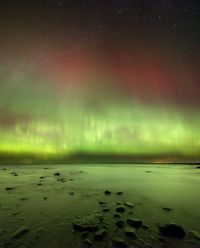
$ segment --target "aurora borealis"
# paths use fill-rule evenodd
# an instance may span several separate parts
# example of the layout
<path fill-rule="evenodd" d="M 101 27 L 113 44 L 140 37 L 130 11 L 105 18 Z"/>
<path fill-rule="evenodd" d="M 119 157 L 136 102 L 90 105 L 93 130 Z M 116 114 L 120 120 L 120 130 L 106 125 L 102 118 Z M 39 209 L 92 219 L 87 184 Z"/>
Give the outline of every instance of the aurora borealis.
<path fill-rule="evenodd" d="M 81 152 L 90 154 L 126 154 L 143 157 L 153 156 L 159 160 L 174 157 L 179 161 L 198 161 L 200 154 L 200 109 L 199 60 L 200 22 L 198 1 L 185 0 L 179 1 L 167 0 L 157 1 L 100 1 L 66 1 L 62 0 L 54 1 L 37 1 L 3 0 L 0 4 L 0 151 L 1 157 L 7 154 L 21 156 L 28 154 L 47 159 L 52 156 L 67 156 Z"/>

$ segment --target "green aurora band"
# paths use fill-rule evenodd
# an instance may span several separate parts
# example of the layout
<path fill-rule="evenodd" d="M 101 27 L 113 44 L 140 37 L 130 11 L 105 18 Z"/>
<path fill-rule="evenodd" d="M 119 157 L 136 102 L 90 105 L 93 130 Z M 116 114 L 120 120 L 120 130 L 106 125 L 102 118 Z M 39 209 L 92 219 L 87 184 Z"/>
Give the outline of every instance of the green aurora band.
<path fill-rule="evenodd" d="M 0 137 L 0 153 L 17 155 L 24 154 L 32 154 L 44 159 L 47 159 L 52 156 L 68 156 L 79 152 L 97 154 L 127 154 L 135 156 L 152 156 L 175 155 L 177 158 L 188 157 L 195 159 L 200 155 L 200 115 L 196 112 L 186 111 L 169 104 L 152 102 L 147 104 L 136 98 L 123 97 L 120 92 L 96 89 L 70 89 L 63 95 L 56 93 L 52 83 L 35 83 L 21 80 L 16 81 L 16 87 L 9 87 L 8 81 L 1 85 L 1 106 L 6 106 L 6 113 L 1 110 Z"/>

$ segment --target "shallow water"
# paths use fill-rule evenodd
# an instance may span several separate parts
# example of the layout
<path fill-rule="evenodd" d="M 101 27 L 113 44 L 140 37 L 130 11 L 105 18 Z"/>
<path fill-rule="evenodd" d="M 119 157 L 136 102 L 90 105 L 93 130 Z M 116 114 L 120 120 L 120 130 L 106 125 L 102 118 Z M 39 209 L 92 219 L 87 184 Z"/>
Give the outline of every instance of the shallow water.
<path fill-rule="evenodd" d="M 130 211 L 132 211 L 134 218 L 142 219 L 145 224 L 149 226 L 148 230 L 138 230 L 138 235 L 147 242 L 158 248 L 158 237 L 160 237 L 157 224 L 176 223 L 180 225 L 186 230 L 187 234 L 186 238 L 175 246 L 173 246 L 175 240 L 169 241 L 171 245 L 165 247 L 199 247 L 200 243 L 189 234 L 190 230 L 200 231 L 200 171 L 191 165 L 165 165 L 141 164 L 137 165 L 125 164 L 65 165 L 9 165 L 0 167 L 0 247 L 9 242 L 6 247 L 16 247 L 16 245 L 21 245 L 18 247 L 33 247 L 40 248 L 48 247 L 52 248 L 63 247 L 82 247 L 80 241 L 79 234 L 73 232 L 72 222 L 77 215 L 83 216 L 91 213 L 94 211 L 100 210 L 99 201 L 105 201 L 111 210 L 103 215 L 109 227 L 109 234 L 107 238 L 107 245 L 101 246 L 98 242 L 94 243 L 94 247 L 109 247 L 109 238 L 116 234 L 115 225 L 113 217 L 115 210 L 117 201 L 129 201 L 136 205 L 133 210 L 128 208 L 121 218 L 127 219 Z M 22 226 L 26 226 L 31 230 L 16 241 L 12 239 L 12 235 L 16 230 Z M 105 195 L 104 190 L 111 190 L 111 195 Z M 167 207 L 172 209 L 172 211 L 165 211 L 162 207 Z M 123 195 L 115 195 L 119 191 L 123 191 Z M 11 190 L 6 190 L 5 187 L 15 187 Z M 55 176 L 56 171 L 60 173 L 60 176 Z M 17 172 L 17 177 L 10 173 Z M 57 180 L 64 177 L 64 182 Z M 68 193 L 74 192 L 73 196 Z M 45 178 L 40 179 L 41 176 Z"/>

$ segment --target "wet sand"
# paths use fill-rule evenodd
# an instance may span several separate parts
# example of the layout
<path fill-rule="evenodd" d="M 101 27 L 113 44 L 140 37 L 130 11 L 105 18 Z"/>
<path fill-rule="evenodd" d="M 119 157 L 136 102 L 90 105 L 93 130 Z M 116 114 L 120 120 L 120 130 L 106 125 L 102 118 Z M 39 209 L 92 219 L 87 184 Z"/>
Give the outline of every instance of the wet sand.
<path fill-rule="evenodd" d="M 88 247 L 166 247 L 172 248 L 189 247 L 200 248 L 200 170 L 192 165 L 132 165 L 116 164 L 108 165 L 96 164 L 94 165 L 0 165 L 0 247 L 33 247 L 37 248 Z M 77 230 L 76 226 L 77 218 L 81 220 L 95 214 L 102 215 L 101 221 L 97 224 L 100 230 L 104 230 L 100 239 L 95 234 L 96 230 L 88 231 L 83 235 L 84 230 Z M 175 223 L 186 232 L 185 238 L 176 238 L 167 236 L 160 232 L 159 227 L 171 223 Z M 137 219 L 142 221 L 142 225 L 136 228 L 131 227 L 127 219 Z M 128 237 L 126 232 L 127 228 L 133 228 L 135 237 Z M 118 207 L 124 208 L 124 212 L 117 212 Z M 120 239 L 122 243 L 117 243 L 114 239 Z M 122 228 L 118 220 L 122 221 Z"/>

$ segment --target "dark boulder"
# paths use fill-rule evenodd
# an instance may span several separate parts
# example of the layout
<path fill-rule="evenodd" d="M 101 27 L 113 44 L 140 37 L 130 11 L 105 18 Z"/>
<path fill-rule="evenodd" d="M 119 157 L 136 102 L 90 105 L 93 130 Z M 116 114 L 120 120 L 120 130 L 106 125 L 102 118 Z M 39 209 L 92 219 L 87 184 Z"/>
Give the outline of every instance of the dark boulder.
<path fill-rule="evenodd" d="M 172 223 L 173 224 L 167 224 L 163 226 L 159 226 L 159 230 L 162 235 L 173 238 L 183 239 L 185 237 L 186 233 L 184 229 L 180 226 L 176 224 Z"/>
<path fill-rule="evenodd" d="M 121 213 L 125 212 L 125 208 L 121 206 L 119 207 L 117 207 L 116 210 L 117 212 Z"/>

